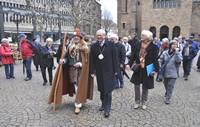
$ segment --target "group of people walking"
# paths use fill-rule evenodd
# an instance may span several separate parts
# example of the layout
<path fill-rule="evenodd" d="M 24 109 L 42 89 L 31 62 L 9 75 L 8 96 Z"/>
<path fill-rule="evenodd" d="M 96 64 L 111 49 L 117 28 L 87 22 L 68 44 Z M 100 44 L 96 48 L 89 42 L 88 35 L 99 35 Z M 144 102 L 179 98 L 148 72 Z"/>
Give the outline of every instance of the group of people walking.
<path fill-rule="evenodd" d="M 40 45 L 37 39 L 32 43 L 27 40 L 24 34 L 20 35 L 20 49 L 23 59 L 23 64 L 25 68 L 27 76 L 24 80 L 28 81 L 32 79 L 31 65 L 32 57 L 39 58 L 39 63 L 43 79 L 43 85 L 47 85 L 48 81 L 46 77 L 46 70 L 48 70 L 49 80 L 49 84 L 53 86 L 51 92 L 55 90 L 55 82 L 53 80 L 53 76 L 52 72 L 55 65 L 53 58 L 57 56 L 57 63 L 62 65 L 62 90 L 60 95 L 64 95 L 75 96 L 75 108 L 74 112 L 79 115 L 82 105 L 89 99 L 93 99 L 93 93 L 94 77 L 96 77 L 98 90 L 100 93 L 101 106 L 99 107 L 99 111 L 104 111 L 104 116 L 107 118 L 110 114 L 112 102 L 112 93 L 115 88 L 124 88 L 124 74 L 128 79 L 129 77 L 125 70 L 132 70 L 133 74 L 129 81 L 134 84 L 135 100 L 134 108 L 137 109 L 140 107 L 145 110 L 147 107 L 148 96 L 149 90 L 154 88 L 154 76 L 162 76 L 162 80 L 156 80 L 159 81 L 163 81 L 164 87 L 165 88 L 164 99 L 165 104 L 170 104 L 174 87 L 176 83 L 176 80 L 179 76 L 179 70 L 181 63 L 183 63 L 184 79 L 187 80 L 191 72 L 192 63 L 194 58 L 197 54 L 199 49 L 198 44 L 190 39 L 186 39 L 174 38 L 171 42 L 168 38 L 164 38 L 161 42 L 154 41 L 152 32 L 148 30 L 143 30 L 139 41 L 135 35 L 130 39 L 127 37 L 119 38 L 117 35 L 113 34 L 106 37 L 105 31 L 101 29 L 96 32 L 96 40 L 93 44 L 88 45 L 84 38 L 84 36 L 81 32 L 77 27 L 71 40 L 68 38 L 60 44 L 58 51 L 56 52 L 52 45 L 53 41 L 51 38 L 47 38 L 45 46 Z M 14 78 L 14 68 L 13 64 L 12 53 L 7 39 L 3 39 L 0 49 L 0 53 L 2 56 L 2 62 L 5 66 L 6 79 Z M 50 93 L 49 101 L 50 105 L 52 102 L 53 94 Z M 198 69 L 200 71 L 200 57 L 197 63 Z M 38 70 L 39 66 L 36 66 L 36 70 Z"/>

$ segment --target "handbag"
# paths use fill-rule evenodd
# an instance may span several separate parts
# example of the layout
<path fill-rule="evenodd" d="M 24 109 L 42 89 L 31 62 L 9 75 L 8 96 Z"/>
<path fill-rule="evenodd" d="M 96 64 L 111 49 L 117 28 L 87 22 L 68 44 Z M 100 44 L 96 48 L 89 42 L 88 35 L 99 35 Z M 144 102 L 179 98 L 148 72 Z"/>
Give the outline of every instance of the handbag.
<path fill-rule="evenodd" d="M 158 72 L 156 79 L 157 82 L 162 82 L 164 78 L 164 75 L 166 66 L 174 55 L 171 55 L 169 59 L 163 64 L 161 66 Z"/>
<path fill-rule="evenodd" d="M 140 64 L 137 64 L 135 61 L 131 67 L 131 71 L 132 69 L 133 73 L 138 72 Z"/>

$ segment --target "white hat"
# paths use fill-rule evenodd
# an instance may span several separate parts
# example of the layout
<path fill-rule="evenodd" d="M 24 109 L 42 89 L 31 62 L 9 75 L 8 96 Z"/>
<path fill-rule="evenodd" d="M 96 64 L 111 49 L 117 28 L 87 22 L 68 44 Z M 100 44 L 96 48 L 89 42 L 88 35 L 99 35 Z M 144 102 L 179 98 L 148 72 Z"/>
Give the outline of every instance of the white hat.
<path fill-rule="evenodd" d="M 53 39 L 52 38 L 48 38 L 47 37 L 46 42 L 53 42 Z"/>
<path fill-rule="evenodd" d="M 5 43 L 9 43 L 9 39 L 5 38 L 4 37 L 1 41 L 2 43 L 7 42 Z"/>

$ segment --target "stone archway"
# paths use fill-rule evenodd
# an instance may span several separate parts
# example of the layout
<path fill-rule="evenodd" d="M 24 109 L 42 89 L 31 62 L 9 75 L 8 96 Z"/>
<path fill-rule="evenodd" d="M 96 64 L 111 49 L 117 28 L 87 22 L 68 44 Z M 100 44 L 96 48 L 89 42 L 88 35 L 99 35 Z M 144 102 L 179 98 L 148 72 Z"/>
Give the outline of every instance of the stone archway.
<path fill-rule="evenodd" d="M 177 37 L 181 36 L 180 35 L 181 29 L 179 26 L 175 26 L 173 29 L 172 38 Z"/>
<path fill-rule="evenodd" d="M 160 30 L 160 39 L 162 40 L 164 38 L 169 38 L 169 27 L 165 25 L 161 27 Z"/>
<path fill-rule="evenodd" d="M 157 37 L 156 36 L 156 27 L 155 26 L 151 26 L 149 30 L 153 33 L 153 38 Z"/>

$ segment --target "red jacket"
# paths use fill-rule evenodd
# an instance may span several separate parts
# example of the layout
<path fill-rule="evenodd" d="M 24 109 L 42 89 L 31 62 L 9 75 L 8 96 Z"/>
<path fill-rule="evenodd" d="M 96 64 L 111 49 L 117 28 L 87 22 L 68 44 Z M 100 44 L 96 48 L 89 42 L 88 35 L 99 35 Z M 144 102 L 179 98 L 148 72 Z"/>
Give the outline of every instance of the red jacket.
<path fill-rule="evenodd" d="M 33 53 L 33 47 L 32 46 L 27 39 L 23 39 L 25 40 L 22 40 L 21 44 L 21 48 L 22 58 L 25 59 L 31 58 Z"/>
<path fill-rule="evenodd" d="M 2 64 L 13 64 L 14 61 L 13 60 L 12 54 L 13 54 L 9 45 L 10 44 L 4 43 L 2 43 L 0 47 L 0 54 L 2 58 L 1 57 Z"/>

